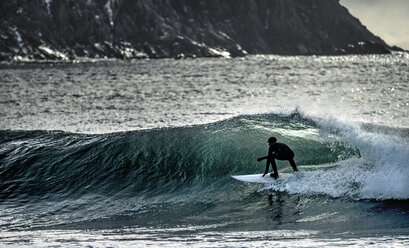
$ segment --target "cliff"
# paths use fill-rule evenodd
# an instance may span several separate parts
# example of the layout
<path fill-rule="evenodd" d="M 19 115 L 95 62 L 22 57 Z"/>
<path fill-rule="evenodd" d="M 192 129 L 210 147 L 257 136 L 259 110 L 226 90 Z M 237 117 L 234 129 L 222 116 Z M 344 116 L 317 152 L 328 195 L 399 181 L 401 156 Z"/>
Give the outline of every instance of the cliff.
<path fill-rule="evenodd" d="M 234 56 L 243 56 L 247 54 L 315 55 L 325 55 L 359 53 L 389 53 L 391 49 L 384 41 L 370 32 L 336 0 L 9 0 L 0 2 L 0 60 L 47 59 L 74 59 L 78 57 L 154 58 L 173 57 Z"/>

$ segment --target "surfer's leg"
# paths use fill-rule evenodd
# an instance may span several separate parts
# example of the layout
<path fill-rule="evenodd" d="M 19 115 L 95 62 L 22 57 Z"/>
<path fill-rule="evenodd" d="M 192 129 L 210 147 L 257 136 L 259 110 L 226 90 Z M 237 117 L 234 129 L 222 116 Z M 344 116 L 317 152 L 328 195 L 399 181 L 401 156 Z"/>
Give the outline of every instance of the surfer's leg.
<path fill-rule="evenodd" d="M 272 160 L 271 158 L 271 163 L 274 173 L 271 173 L 270 176 L 274 178 L 278 178 L 278 175 L 276 163 L 274 157 Z"/>
<path fill-rule="evenodd" d="M 294 172 L 299 170 L 297 168 L 295 162 L 293 159 L 292 159 L 287 160 L 290 162 L 291 167 L 292 167 Z"/>

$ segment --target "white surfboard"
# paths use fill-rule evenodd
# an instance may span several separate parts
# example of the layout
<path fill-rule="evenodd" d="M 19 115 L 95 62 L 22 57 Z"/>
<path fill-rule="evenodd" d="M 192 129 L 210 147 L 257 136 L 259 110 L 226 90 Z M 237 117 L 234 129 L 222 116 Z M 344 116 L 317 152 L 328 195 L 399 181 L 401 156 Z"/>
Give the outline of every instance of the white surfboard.
<path fill-rule="evenodd" d="M 261 176 L 264 174 L 258 174 L 240 175 L 232 175 L 231 177 L 237 180 L 245 182 L 254 183 L 264 184 L 273 183 L 277 181 L 277 180 L 270 176 L 270 174 L 269 173 L 264 176 L 265 177 Z M 287 174 L 288 173 L 279 173 L 279 179 Z"/>

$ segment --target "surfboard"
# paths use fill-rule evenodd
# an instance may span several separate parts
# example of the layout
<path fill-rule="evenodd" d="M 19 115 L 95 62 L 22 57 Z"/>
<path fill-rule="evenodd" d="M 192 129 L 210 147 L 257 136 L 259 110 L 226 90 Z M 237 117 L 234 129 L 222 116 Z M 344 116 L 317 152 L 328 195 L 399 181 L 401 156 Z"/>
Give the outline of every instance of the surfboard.
<path fill-rule="evenodd" d="M 278 179 L 274 179 L 274 178 L 269 175 L 271 174 L 267 174 L 263 177 L 262 175 L 264 174 L 258 174 L 240 175 L 231 175 L 231 177 L 237 180 L 250 183 L 257 183 L 262 184 L 273 183 L 275 182 L 287 174 L 288 173 L 279 173 L 279 177 Z"/>

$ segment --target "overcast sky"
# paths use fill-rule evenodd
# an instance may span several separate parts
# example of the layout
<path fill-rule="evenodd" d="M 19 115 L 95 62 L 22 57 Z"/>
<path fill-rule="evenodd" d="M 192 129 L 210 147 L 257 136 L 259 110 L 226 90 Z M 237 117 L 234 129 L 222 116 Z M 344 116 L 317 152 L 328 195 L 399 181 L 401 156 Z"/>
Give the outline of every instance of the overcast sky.
<path fill-rule="evenodd" d="M 349 9 L 349 11 L 363 23 L 370 31 L 384 40 L 390 45 L 396 45 L 409 51 L 409 0 L 340 0 L 341 4 Z"/>

